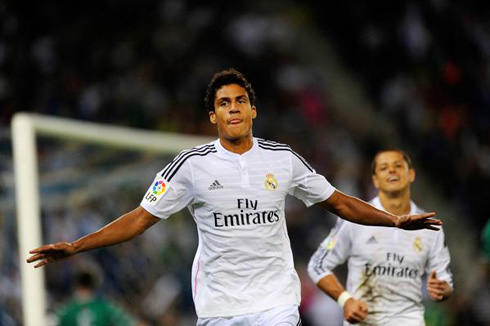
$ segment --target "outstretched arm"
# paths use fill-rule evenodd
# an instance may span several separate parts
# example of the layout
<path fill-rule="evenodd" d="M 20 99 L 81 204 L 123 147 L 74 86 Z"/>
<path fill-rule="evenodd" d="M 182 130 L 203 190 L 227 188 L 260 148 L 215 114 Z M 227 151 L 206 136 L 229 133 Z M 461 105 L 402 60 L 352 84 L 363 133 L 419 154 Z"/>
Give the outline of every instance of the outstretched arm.
<path fill-rule="evenodd" d="M 410 215 L 396 216 L 387 212 L 380 210 L 365 202 L 357 198 L 345 194 L 337 190 L 326 200 L 318 204 L 331 212 L 342 218 L 355 223 L 365 225 L 386 226 L 397 227 L 402 229 L 411 230 L 426 229 L 435 230 L 439 230 L 436 226 L 443 225 L 440 220 L 432 218 L 436 213 L 428 213 L 417 215 Z"/>
<path fill-rule="evenodd" d="M 360 322 L 366 318 L 368 313 L 368 309 L 366 304 L 362 301 L 354 299 L 344 288 L 340 283 L 334 274 L 330 274 L 321 279 L 317 284 L 319 288 L 333 299 L 339 303 L 343 309 L 344 313 L 344 319 L 349 322 L 355 324 Z"/>
<path fill-rule="evenodd" d="M 159 221 L 160 219 L 152 215 L 140 206 L 137 208 L 121 216 L 117 219 L 103 227 L 97 231 L 87 235 L 73 242 L 59 242 L 42 246 L 29 252 L 33 255 L 27 259 L 28 263 L 39 261 L 34 267 L 37 268 L 52 262 L 58 261 L 79 253 L 93 249 L 104 247 L 121 243 L 129 240 L 141 234 L 147 229 Z"/>

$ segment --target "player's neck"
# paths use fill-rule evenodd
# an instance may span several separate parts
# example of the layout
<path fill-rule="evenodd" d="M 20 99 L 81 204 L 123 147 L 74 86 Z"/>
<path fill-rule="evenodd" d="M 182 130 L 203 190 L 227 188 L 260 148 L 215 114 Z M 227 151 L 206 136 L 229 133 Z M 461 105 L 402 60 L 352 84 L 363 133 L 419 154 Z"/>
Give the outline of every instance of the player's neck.
<path fill-rule="evenodd" d="M 240 154 L 240 155 L 248 151 L 252 148 L 253 144 L 253 138 L 252 133 L 251 133 L 246 136 L 241 138 L 235 139 L 228 139 L 221 137 L 219 138 L 221 146 L 224 148 L 229 151 L 233 153 Z"/>
<path fill-rule="evenodd" d="M 81 287 L 78 287 L 76 291 L 76 296 L 79 301 L 84 302 L 90 301 L 93 299 L 94 295 L 92 291 Z"/>
<path fill-rule="evenodd" d="M 411 209 L 410 194 L 410 189 L 405 190 L 400 192 L 394 193 L 388 193 L 380 191 L 379 196 L 381 204 L 386 211 L 395 215 L 402 215 L 409 214 Z"/>

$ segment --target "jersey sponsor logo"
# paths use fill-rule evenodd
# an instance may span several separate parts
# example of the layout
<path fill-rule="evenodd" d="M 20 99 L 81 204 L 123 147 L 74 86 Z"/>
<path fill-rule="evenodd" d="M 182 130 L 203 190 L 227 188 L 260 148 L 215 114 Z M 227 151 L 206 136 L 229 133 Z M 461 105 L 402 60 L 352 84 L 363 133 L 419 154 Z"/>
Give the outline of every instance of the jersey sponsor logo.
<path fill-rule="evenodd" d="M 278 186 L 278 182 L 273 173 L 267 173 L 265 177 L 264 185 L 266 189 L 271 191 L 276 190 Z"/>
<path fill-rule="evenodd" d="M 370 263 L 365 263 L 364 274 L 366 277 L 379 276 L 394 278 L 403 278 L 416 279 L 420 274 L 419 270 L 413 267 L 406 263 L 404 264 L 405 260 L 405 256 L 395 252 L 387 252 L 386 257 L 384 262 L 380 262 L 376 264 Z"/>
<path fill-rule="evenodd" d="M 386 276 L 394 278 L 404 278 L 415 279 L 419 276 L 419 272 L 416 268 L 412 268 L 408 266 L 397 266 L 389 264 L 384 264 L 374 265 L 367 263 L 365 266 L 364 274 L 365 272 L 366 277 L 377 276 Z"/>
<path fill-rule="evenodd" d="M 423 249 L 423 244 L 421 238 L 418 236 L 417 236 L 414 241 L 413 244 L 413 249 L 417 252 L 421 252 Z"/>
<path fill-rule="evenodd" d="M 279 210 L 269 211 L 245 212 L 241 209 L 239 213 L 224 214 L 219 212 L 214 212 L 213 215 L 214 217 L 215 227 L 219 228 L 228 227 L 236 227 L 252 225 L 272 224 L 279 221 Z"/>
<path fill-rule="evenodd" d="M 223 189 L 224 187 L 220 184 L 218 180 L 215 180 L 208 188 L 208 190 L 210 190 Z"/>
<path fill-rule="evenodd" d="M 155 206 L 158 201 L 162 196 L 168 189 L 169 187 L 168 182 L 162 178 L 163 179 L 156 180 L 150 187 L 144 198 L 150 205 Z"/>
<path fill-rule="evenodd" d="M 214 226 L 217 228 L 221 228 L 238 227 L 252 225 L 274 224 L 280 220 L 279 210 L 258 210 L 259 202 L 257 199 L 241 198 L 237 198 L 237 209 L 240 211 L 234 211 L 226 213 L 218 212 L 213 212 L 214 222 Z"/>

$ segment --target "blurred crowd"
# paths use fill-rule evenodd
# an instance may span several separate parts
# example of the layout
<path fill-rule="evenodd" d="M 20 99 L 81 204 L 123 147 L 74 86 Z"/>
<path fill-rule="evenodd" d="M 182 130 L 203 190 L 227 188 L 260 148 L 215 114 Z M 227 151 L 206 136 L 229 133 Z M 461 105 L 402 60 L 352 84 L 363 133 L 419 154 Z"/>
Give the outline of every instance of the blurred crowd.
<path fill-rule="evenodd" d="M 277 1 L 254 2 L 235 1 L 232 6 L 226 1 L 205 2 L 172 0 L 78 2 L 0 2 L 0 128 L 7 129 L 14 112 L 25 111 L 140 128 L 193 134 L 216 135 L 203 106 L 204 92 L 213 72 L 233 66 L 247 75 L 257 94 L 259 119 L 255 120 L 254 135 L 290 144 L 341 191 L 369 200 L 375 193 L 370 183 L 369 165 L 373 153 L 384 145 L 373 130 L 367 138 L 358 139 L 355 132 L 339 124 L 329 92 L 324 91 L 330 81 L 317 71 L 315 63 L 303 61 L 296 48 L 302 29 L 315 28 L 334 44 L 345 65 L 360 79 L 378 110 L 396 124 L 401 141 L 398 145 L 411 154 L 419 168 L 430 172 L 435 191 L 442 192 L 447 200 L 458 204 L 472 220 L 466 221 L 479 231 L 490 216 L 490 207 L 484 203 L 490 195 L 490 47 L 489 4 L 473 2 L 453 3 L 449 0 L 401 1 L 380 5 L 369 2 Z M 84 255 L 99 266 L 104 280 L 100 291 L 115 300 L 139 319 L 142 325 L 192 325 L 195 319 L 190 291 L 190 267 L 197 240 L 194 225 L 186 212 L 157 226 L 139 239 L 123 245 Z M 331 314 L 338 317 L 338 310 L 315 290 L 304 272 L 306 262 L 336 220 L 315 207 L 307 210 L 292 198 L 287 204 L 288 224 L 296 264 L 304 285 L 302 313 L 305 325 L 320 326 L 321 315 L 333 306 Z M 137 205 L 149 179 L 128 187 L 127 195 L 116 204 L 105 198 L 91 198 L 78 207 L 44 208 L 43 215 L 45 241 L 71 240 L 96 229 L 113 217 Z M 7 209 L 0 213 L 0 325 L 18 325 L 21 319 L 18 265 L 13 210 Z M 69 298 L 74 271 L 86 263 L 84 258 L 47 268 L 50 308 L 52 312 Z M 448 325 L 488 325 L 490 318 L 471 304 L 461 311 L 452 311 Z M 65 157 L 67 149 L 52 143 L 51 149 L 43 154 L 46 172 L 61 170 L 67 160 L 84 161 L 82 155 Z M 14 193 L 7 183 L 13 167 L 5 159 L 11 154 L 7 142 L 2 141 L 0 193 L 7 197 Z M 73 184 L 57 188 L 60 193 L 77 189 Z M 434 310 L 435 321 L 445 314 Z M 144 161 L 146 157 L 132 157 L 133 161 Z M 490 298 L 489 290 L 482 298 Z"/>
<path fill-rule="evenodd" d="M 317 21 L 326 35 L 333 39 L 345 62 L 361 79 L 378 109 L 388 115 L 397 128 L 407 148 L 431 175 L 435 186 L 450 200 L 457 202 L 472 219 L 475 226 L 480 230 L 490 216 L 490 208 L 485 203 L 490 196 L 490 23 L 490 5 L 486 2 L 433 0 L 429 1 L 398 1 L 388 4 L 361 2 L 329 5 L 317 15 Z M 317 9 L 324 3 L 317 2 Z"/>

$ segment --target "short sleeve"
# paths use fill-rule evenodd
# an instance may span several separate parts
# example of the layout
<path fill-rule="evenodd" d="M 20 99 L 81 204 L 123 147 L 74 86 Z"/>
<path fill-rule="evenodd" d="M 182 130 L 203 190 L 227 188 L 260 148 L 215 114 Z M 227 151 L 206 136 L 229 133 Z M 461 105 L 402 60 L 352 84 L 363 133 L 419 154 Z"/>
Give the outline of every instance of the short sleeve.
<path fill-rule="evenodd" d="M 153 215 L 163 219 L 165 219 L 189 205 L 193 198 L 192 175 L 192 166 L 188 159 L 182 165 L 174 164 L 179 161 L 174 160 L 155 176 L 155 178 L 149 187 L 140 204 L 142 207 Z"/>
<path fill-rule="evenodd" d="M 349 256 L 352 248 L 351 230 L 349 222 L 339 218 L 336 224 L 329 234 L 319 246 L 318 248 L 311 258 L 308 265 L 308 273 L 311 279 L 316 283 L 317 283 L 323 278 L 328 275 L 333 274 L 333 269 L 339 265 L 343 264 Z"/>
<path fill-rule="evenodd" d="M 428 276 L 434 269 L 437 274 L 437 278 L 446 281 L 453 288 L 453 277 L 449 267 L 450 263 L 450 256 L 448 248 L 445 239 L 444 233 L 442 227 L 435 235 L 436 238 L 429 254 L 429 259 L 426 271 Z"/>
<path fill-rule="evenodd" d="M 292 150 L 291 158 L 292 168 L 292 181 L 288 193 L 304 202 L 304 204 L 308 207 L 316 203 L 321 202 L 329 198 L 334 193 L 335 189 L 326 179 L 324 176 L 317 174 L 315 170 L 299 155 Z"/>

